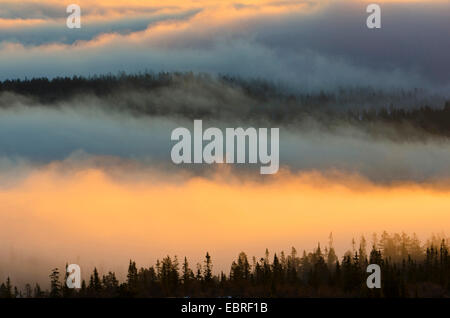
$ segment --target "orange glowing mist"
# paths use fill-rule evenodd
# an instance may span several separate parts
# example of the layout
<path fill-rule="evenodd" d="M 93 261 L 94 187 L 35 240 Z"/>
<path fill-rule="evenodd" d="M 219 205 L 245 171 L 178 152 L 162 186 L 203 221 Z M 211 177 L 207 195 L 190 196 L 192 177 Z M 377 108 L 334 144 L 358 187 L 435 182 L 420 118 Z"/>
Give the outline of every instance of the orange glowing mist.
<path fill-rule="evenodd" d="M 180 182 L 167 181 L 167 175 L 150 173 L 151 181 L 113 179 L 99 169 L 85 169 L 63 173 L 50 168 L 32 173 L 22 184 L 0 190 L 0 239 L 2 256 L 14 251 L 15 259 L 3 258 L 3 268 L 24 262 L 24 257 L 33 260 L 34 268 L 50 266 L 49 262 L 74 262 L 93 265 L 122 272 L 130 257 L 143 264 L 149 264 L 168 254 L 189 257 L 199 261 L 207 250 L 215 257 L 216 269 L 226 269 L 230 260 L 243 249 L 251 255 L 261 255 L 266 247 L 272 250 L 286 250 L 292 247 L 311 249 L 319 239 L 325 243 L 329 233 L 333 232 L 337 249 L 342 255 L 353 237 L 382 231 L 416 233 L 423 239 L 432 233 L 450 231 L 450 189 L 444 186 L 421 186 L 413 184 L 390 186 L 375 185 L 358 177 L 340 176 L 328 177 L 315 173 L 295 175 L 285 172 L 267 180 L 239 177 L 226 170 L 221 170 L 211 179 L 192 177 Z"/>

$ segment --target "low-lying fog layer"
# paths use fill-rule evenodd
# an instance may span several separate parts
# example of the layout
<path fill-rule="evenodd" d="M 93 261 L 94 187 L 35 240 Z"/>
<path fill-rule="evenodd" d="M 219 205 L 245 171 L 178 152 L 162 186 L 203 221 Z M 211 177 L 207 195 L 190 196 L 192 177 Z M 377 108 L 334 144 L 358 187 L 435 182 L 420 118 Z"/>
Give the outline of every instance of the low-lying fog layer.
<path fill-rule="evenodd" d="M 175 171 L 181 167 L 172 164 L 170 155 L 171 149 L 176 142 L 171 141 L 171 131 L 178 127 L 186 127 L 192 131 L 193 123 L 190 119 L 164 117 L 136 116 L 121 112 L 79 107 L 58 109 L 36 107 L 32 108 L 17 107 L 0 110 L 0 156 L 0 169 L 5 173 L 11 175 L 11 169 L 24 172 L 23 166 L 45 164 L 82 154 L 97 156 L 107 156 L 134 160 L 145 166 L 163 166 L 167 169 Z M 294 171 L 329 171 L 336 170 L 359 174 L 372 180 L 381 182 L 400 181 L 409 181 L 422 182 L 450 178 L 450 143 L 448 139 L 431 137 L 421 140 L 410 140 L 376 137 L 362 130 L 344 123 L 336 125 L 332 130 L 324 129 L 311 120 L 299 126 L 277 126 L 280 130 L 280 167 Z M 230 127 L 261 127 L 251 121 L 226 121 L 206 120 L 203 124 L 204 129 L 211 127 L 225 128 Z M 182 168 L 190 168 L 200 173 L 209 169 L 207 165 L 186 165 Z M 252 169 L 255 165 L 238 165 L 242 169 Z M 379 131 L 384 129 L 380 123 Z M 15 169 L 15 164 L 21 167 Z M 274 126 L 263 126 L 269 128 Z"/>

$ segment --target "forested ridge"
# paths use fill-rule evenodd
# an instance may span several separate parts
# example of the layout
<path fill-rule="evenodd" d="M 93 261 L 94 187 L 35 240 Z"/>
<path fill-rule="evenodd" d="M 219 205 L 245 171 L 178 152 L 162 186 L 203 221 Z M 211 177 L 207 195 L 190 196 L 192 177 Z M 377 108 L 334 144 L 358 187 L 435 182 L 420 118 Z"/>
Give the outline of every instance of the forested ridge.
<path fill-rule="evenodd" d="M 232 263 L 229 273 L 214 274 L 212 256 L 207 252 L 203 262 L 191 267 L 187 259 L 167 256 L 152 266 L 138 268 L 136 263 L 130 259 L 126 280 L 120 283 L 114 272 L 101 273 L 95 268 L 88 281 L 83 280 L 81 289 L 68 289 L 64 283 L 67 276 L 57 268 L 52 269 L 50 275 L 50 290 L 44 290 L 37 284 L 27 284 L 23 290 L 13 286 L 9 277 L 0 286 L 0 298 L 90 297 L 263 297 L 450 297 L 450 270 L 449 239 L 441 236 L 434 236 L 422 246 L 416 235 L 410 236 L 404 233 L 391 235 L 384 232 L 379 240 L 374 236 L 371 249 L 365 238 L 361 237 L 358 244 L 353 239 L 351 248 L 339 259 L 333 246 L 333 239 L 331 235 L 326 247 L 317 246 L 313 251 L 299 254 L 294 246 L 288 254 L 283 252 L 272 254 L 267 250 L 261 258 L 249 257 L 242 251 Z M 366 284 L 368 264 L 378 264 L 381 268 L 381 289 L 369 289 Z"/>
<path fill-rule="evenodd" d="M 33 100 L 27 106 L 36 104 L 47 107 L 60 107 L 64 102 L 91 97 L 104 101 L 111 108 L 132 112 L 138 115 L 175 115 L 193 119 L 220 118 L 226 116 L 247 120 L 258 120 L 269 121 L 275 124 L 298 124 L 306 119 L 312 118 L 327 128 L 340 124 L 349 124 L 371 131 L 379 124 L 392 129 L 408 133 L 413 129 L 419 132 L 410 137 L 425 133 L 433 136 L 450 137 L 450 99 L 430 94 L 421 89 L 405 90 L 382 91 L 369 87 L 358 87 L 316 92 L 293 92 L 269 81 L 258 79 L 245 79 L 224 75 L 214 77 L 207 74 L 179 73 L 143 73 L 141 74 L 127 74 L 80 77 L 37 78 L 20 80 L 7 80 L 0 82 L 0 97 L 4 94 L 16 94 Z M 7 108 L 13 104 L 10 98 L 0 98 L 0 107 Z"/>

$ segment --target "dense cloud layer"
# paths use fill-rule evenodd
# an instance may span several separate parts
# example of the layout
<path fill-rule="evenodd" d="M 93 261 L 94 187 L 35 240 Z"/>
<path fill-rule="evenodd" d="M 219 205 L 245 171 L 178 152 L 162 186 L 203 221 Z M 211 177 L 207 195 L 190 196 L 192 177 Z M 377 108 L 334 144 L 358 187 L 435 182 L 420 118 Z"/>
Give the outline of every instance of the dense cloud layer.
<path fill-rule="evenodd" d="M 0 61 L 1 79 L 40 76 L 83 75 L 121 71 L 136 72 L 147 69 L 157 71 L 196 71 L 233 74 L 248 77 L 259 77 L 283 82 L 296 89 L 307 90 L 333 89 L 339 86 L 369 85 L 385 89 L 394 87 L 407 88 L 428 88 L 448 96 L 450 86 L 448 55 L 450 51 L 450 11 L 446 2 L 438 1 L 431 2 L 382 3 L 382 30 L 368 30 L 365 25 L 367 14 L 365 10 L 366 2 L 344 1 L 289 1 L 276 4 L 270 2 L 233 4 L 227 3 L 187 3 L 180 7 L 167 5 L 154 8 L 154 3 L 144 4 L 137 9 L 133 6 L 105 7 L 98 8 L 89 3 L 82 4 L 86 13 L 86 24 L 79 30 L 67 30 L 63 19 L 59 21 L 51 3 L 23 8 L 7 6 L 2 16 L 13 21 L 1 24 Z M 27 24 L 18 19 L 40 19 L 39 22 Z M 19 27 L 11 28 L 15 23 Z"/>
<path fill-rule="evenodd" d="M 172 130 L 178 127 L 186 127 L 193 132 L 193 121 L 185 118 L 166 116 L 151 117 L 145 116 L 137 117 L 125 112 L 113 111 L 100 106 L 96 106 L 88 103 L 83 105 L 67 104 L 61 109 L 36 107 L 17 107 L 0 110 L 0 135 L 4 136 L 0 141 L 1 172 L 7 185 L 12 180 L 4 175 L 14 176 L 18 180 L 20 175 L 24 176 L 31 166 L 42 165 L 71 158 L 79 164 L 92 157 L 100 157 L 97 161 L 86 161 L 104 168 L 117 165 L 117 160 L 110 162 L 101 157 L 114 158 L 137 165 L 142 169 L 159 166 L 167 171 L 175 173 L 188 169 L 197 174 L 207 174 L 217 167 L 207 165 L 177 166 L 172 163 L 170 156 L 171 148 L 176 143 L 170 140 Z M 280 164 L 282 168 L 294 171 L 321 171 L 325 173 L 337 171 L 360 175 L 378 182 L 411 181 L 418 182 L 445 181 L 450 178 L 450 152 L 447 139 L 429 137 L 425 140 L 409 140 L 403 136 L 397 138 L 377 137 L 359 128 L 350 126 L 344 122 L 335 126 L 333 130 L 325 129 L 310 119 L 297 126 L 278 126 L 280 130 Z M 230 121 L 204 120 L 204 128 L 217 127 L 224 129 L 228 127 L 258 127 L 254 121 Z M 260 165 L 239 165 L 237 169 L 250 169 L 255 176 Z M 377 128 L 381 131 L 385 128 L 381 125 Z M 21 173 L 13 174 L 12 169 Z M 393 131 L 393 136 L 401 133 Z"/>

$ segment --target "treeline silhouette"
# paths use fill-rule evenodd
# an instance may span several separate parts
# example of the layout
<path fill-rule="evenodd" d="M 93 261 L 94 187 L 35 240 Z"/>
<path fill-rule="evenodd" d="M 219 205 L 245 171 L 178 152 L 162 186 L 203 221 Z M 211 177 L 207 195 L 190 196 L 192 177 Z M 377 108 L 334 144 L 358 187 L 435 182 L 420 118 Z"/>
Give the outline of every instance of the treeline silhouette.
<path fill-rule="evenodd" d="M 225 108 L 231 107 L 235 116 L 240 119 L 269 120 L 275 123 L 296 123 L 307 118 L 314 118 L 328 128 L 337 122 L 345 122 L 370 128 L 373 124 L 381 123 L 402 129 L 406 126 L 415 128 L 433 135 L 450 137 L 450 102 L 448 98 L 431 95 L 420 89 L 409 90 L 381 91 L 370 87 L 344 88 L 312 93 L 293 92 L 267 80 L 257 79 L 246 79 L 225 75 L 214 76 L 207 74 L 169 72 L 155 73 L 148 72 L 137 74 L 125 74 L 84 77 L 77 76 L 67 77 L 6 80 L 0 82 L 0 94 L 7 92 L 29 97 L 48 107 L 55 107 L 59 101 L 67 101 L 80 96 L 96 96 L 121 105 L 110 105 L 141 114 L 154 115 L 177 115 L 189 118 L 218 118 L 226 112 Z M 202 90 L 209 92 L 202 98 L 217 104 L 216 107 L 199 107 L 192 102 L 186 102 L 181 96 L 179 101 L 169 98 L 164 101 L 141 98 L 144 93 L 165 94 L 175 89 L 181 89 L 184 95 L 202 94 Z M 246 99 L 233 100 L 235 93 L 229 94 L 230 89 L 239 91 Z M 126 98 L 127 94 L 131 96 L 135 91 L 142 95 Z M 8 102 L 0 102 L 0 107 L 9 107 Z M 227 105 L 244 102 L 249 105 Z M 169 103 L 179 103 L 175 107 Z"/>
<path fill-rule="evenodd" d="M 120 283 L 113 271 L 101 275 L 95 267 L 88 281 L 83 280 L 80 289 L 70 289 L 66 286 L 67 274 L 63 274 L 56 268 L 50 272 L 50 289 L 45 291 L 37 284 L 33 287 L 28 283 L 24 291 L 12 286 L 10 279 L 0 285 L 0 297 L 5 298 L 23 297 L 27 298 L 92 297 L 275 297 L 450 297 L 450 268 L 449 239 L 434 236 L 422 246 L 416 235 L 410 236 L 404 233 L 391 235 L 384 232 L 379 240 L 374 236 L 370 250 L 365 238 L 361 237 L 358 246 L 353 239 L 351 249 L 339 260 L 333 246 L 333 239 L 331 233 L 328 245 L 323 249 L 319 244 L 316 249 L 308 253 L 304 251 L 300 256 L 293 247 L 288 255 L 283 252 L 271 255 L 267 249 L 263 258 L 249 258 L 243 251 L 232 263 L 229 273 L 213 274 L 213 259 L 207 252 L 203 263 L 192 269 L 186 258 L 181 261 L 176 257 L 167 256 L 153 266 L 138 268 L 135 262 L 130 260 L 126 281 Z M 366 279 L 371 274 L 366 272 L 368 264 L 378 264 L 381 268 L 381 289 L 369 289 L 366 284 Z"/>

